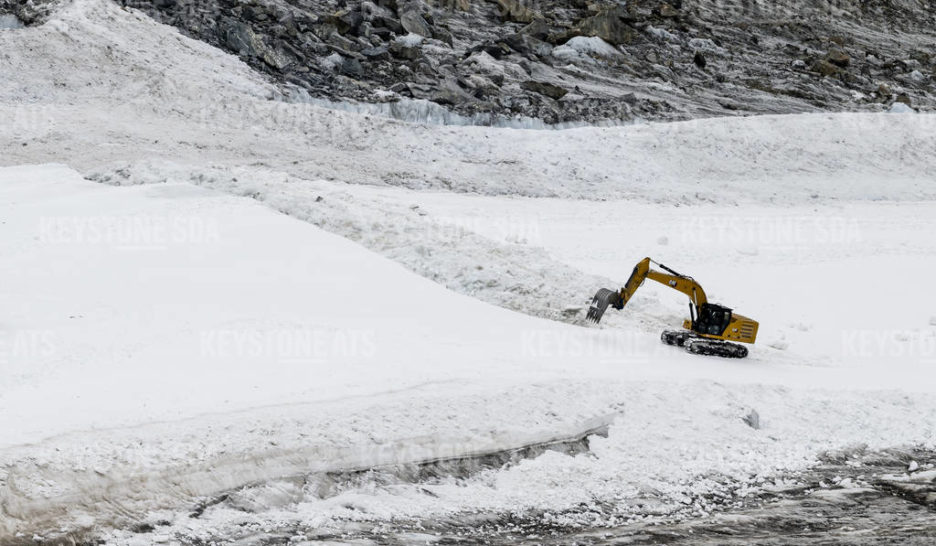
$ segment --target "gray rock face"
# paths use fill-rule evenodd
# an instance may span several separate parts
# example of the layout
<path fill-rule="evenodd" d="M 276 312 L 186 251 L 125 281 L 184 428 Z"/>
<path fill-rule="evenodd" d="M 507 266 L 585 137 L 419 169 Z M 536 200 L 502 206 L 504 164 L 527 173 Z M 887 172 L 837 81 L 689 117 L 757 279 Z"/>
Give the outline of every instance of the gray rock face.
<path fill-rule="evenodd" d="M 0 15 L 13 15 L 16 19 L 15 27 L 21 24 L 30 25 L 42 23 L 49 15 L 53 11 L 61 4 L 63 0 L 0 0 Z M 14 22 L 9 20 L 10 28 L 14 28 Z"/>
<path fill-rule="evenodd" d="M 233 53 L 282 84 L 301 87 L 313 96 L 335 100 L 385 101 L 397 96 L 432 100 L 464 115 L 527 116 L 553 122 L 689 118 L 718 115 L 853 110 L 885 110 L 898 100 L 920 111 L 936 107 L 932 77 L 936 68 L 936 27 L 932 23 L 936 0 L 839 0 L 831 12 L 812 0 L 740 1 L 704 0 L 630 0 L 626 1 L 547 0 L 535 3 L 518 0 L 448 1 L 388 0 L 114 0 L 143 11 L 162 22 L 177 26 L 182 32 Z M 28 24 L 40 20 L 47 0 L 0 0 L 0 10 L 14 13 Z M 335 53 L 341 65 L 324 61 Z"/>
<path fill-rule="evenodd" d="M 530 80 L 521 83 L 521 87 L 524 89 L 535 92 L 553 99 L 558 100 L 565 96 L 569 92 L 561 87 L 545 82 L 539 82 Z"/>
<path fill-rule="evenodd" d="M 620 6 L 615 6 L 610 8 L 602 9 L 592 16 L 580 20 L 570 32 L 569 36 L 581 36 L 598 37 L 613 45 L 627 45 L 637 39 L 638 33 L 631 24 L 635 19 L 631 17 L 631 12 Z"/>

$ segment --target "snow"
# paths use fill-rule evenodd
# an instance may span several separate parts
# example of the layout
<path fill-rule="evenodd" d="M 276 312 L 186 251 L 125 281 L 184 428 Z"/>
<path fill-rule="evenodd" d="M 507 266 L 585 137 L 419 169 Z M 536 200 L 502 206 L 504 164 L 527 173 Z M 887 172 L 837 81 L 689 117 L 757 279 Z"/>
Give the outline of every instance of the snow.
<path fill-rule="evenodd" d="M 567 60 L 572 60 L 579 58 L 595 57 L 610 60 L 616 59 L 622 56 L 620 52 L 614 47 L 598 37 L 584 37 L 578 36 L 570 39 L 564 44 L 553 49 L 551 54 L 560 59 Z"/>
<path fill-rule="evenodd" d="M 679 41 L 678 37 L 668 31 L 664 29 L 653 27 L 652 25 L 648 25 L 645 29 L 647 33 L 662 41 L 675 42 Z"/>
<path fill-rule="evenodd" d="M 22 28 L 23 26 L 22 22 L 14 15 L 10 14 L 0 14 L 0 30 L 6 30 Z"/>
<path fill-rule="evenodd" d="M 336 53 L 332 53 L 326 57 L 322 60 L 322 64 L 331 70 L 335 70 L 343 64 L 344 58 L 340 54 Z"/>
<path fill-rule="evenodd" d="M 396 38 L 395 41 L 403 46 L 408 47 L 414 47 L 418 46 L 423 42 L 424 38 L 418 34 L 410 33 L 408 35 L 402 36 Z"/>
<path fill-rule="evenodd" d="M 702 51 L 710 53 L 725 54 L 725 49 L 715 44 L 711 39 L 694 38 L 689 41 L 689 47 L 698 51 Z"/>
<path fill-rule="evenodd" d="M 782 357 L 762 345 L 743 363 L 693 357 L 657 343 L 656 330 L 682 313 L 672 294 L 647 286 L 615 328 L 585 329 L 529 318 L 453 294 L 356 245 L 244 199 L 172 182 L 115 188 L 90 183 L 63 166 L 4 168 L 0 182 L 8 204 L 3 299 L 20 312 L 8 320 L 39 336 L 31 352 L 12 354 L 1 411 L 6 448 L 1 453 L 19 489 L 3 493 L 12 517 L 33 520 L 65 502 L 78 484 L 116 496 L 129 513 L 182 506 L 241 484 L 321 469 L 334 470 L 510 447 L 587 428 L 584 417 L 614 420 L 608 439 L 591 441 L 596 459 L 548 455 L 463 485 L 430 485 L 431 499 L 418 492 L 424 485 L 320 499 L 300 495 L 295 502 L 250 517 L 304 521 L 307 513 L 324 520 L 424 517 L 467 510 L 567 509 L 585 501 L 634 495 L 641 487 L 653 487 L 667 513 L 716 483 L 700 478 L 717 473 L 745 483 L 770 472 L 804 467 L 818 451 L 859 442 L 884 447 L 907 442 L 932 442 L 933 389 L 920 354 L 891 348 L 829 363 L 820 343 L 803 338 Z M 591 222 L 556 223 L 600 215 L 586 207 L 619 206 L 636 241 L 657 232 L 657 225 L 640 232 L 640 205 L 530 200 L 519 206 L 537 206 L 554 230 L 541 238 L 562 260 L 579 261 L 584 250 L 620 279 L 621 261 L 606 249 L 623 227 L 583 248 L 581 231 L 595 228 Z M 431 217 L 446 207 L 461 207 L 465 230 L 477 229 L 493 239 L 508 235 L 492 223 L 500 206 L 519 207 L 516 198 L 424 194 L 418 207 Z M 752 282 L 731 287 L 732 302 L 764 322 L 763 337 L 802 330 L 783 326 L 788 317 L 804 319 L 802 303 L 786 308 Z M 809 315 L 835 343 L 833 325 L 853 292 L 890 267 L 890 260 L 839 287 L 801 296 L 813 304 Z M 836 245 L 805 241 L 802 255 L 794 256 L 769 241 L 753 271 L 769 285 L 791 279 L 790 259 L 807 261 Z M 932 214 L 923 203 L 917 215 L 901 205 L 882 212 L 881 244 L 916 233 L 922 245 Z M 873 236 L 848 244 L 805 275 L 846 279 L 837 269 L 856 253 L 876 250 Z M 120 523 L 122 515 L 95 507 L 95 496 L 71 508 L 65 526 L 78 524 L 84 511 L 99 521 Z M 719 275 L 706 267 L 705 247 L 685 263 L 703 279 L 737 279 L 733 262 Z M 244 514 L 220 508 L 208 516 L 203 529 L 224 528 Z M 161 476 L 170 472 L 187 493 L 162 490 L 159 478 L 132 485 L 129 476 Z M 388 211 L 405 190 L 357 188 L 353 192 L 378 192 Z M 753 407 L 761 417 L 764 437 L 742 422 Z M 909 301 L 905 295 L 882 293 L 880 301 Z M 226 462 L 232 452 L 256 467 Z M 916 313 L 930 313 L 931 302 L 920 301 Z M 36 282 L 42 282 L 42 300 L 35 302 Z M 726 290 L 707 282 L 713 297 Z M 309 346 L 304 335 L 319 337 Z"/>
<path fill-rule="evenodd" d="M 889 113 L 906 114 L 913 114 L 917 112 L 906 104 L 901 102 L 894 102 L 891 106 L 888 111 Z"/>
<path fill-rule="evenodd" d="M 424 99 L 413 99 L 400 96 L 390 91 L 379 91 L 375 93 L 381 102 L 373 103 L 365 103 L 346 101 L 335 101 L 310 97 L 303 89 L 290 90 L 284 100 L 289 103 L 312 105 L 318 107 L 370 116 L 377 116 L 412 123 L 429 125 L 466 126 L 486 126 L 517 129 L 558 130 L 584 126 L 585 123 L 573 122 L 554 124 L 548 124 L 542 120 L 519 116 L 506 118 L 482 112 L 466 116 L 453 112 L 440 105 Z M 608 122 L 608 126 L 625 124 Z"/>
<path fill-rule="evenodd" d="M 329 529 L 343 521 L 383 522 L 474 513 L 550 512 L 558 523 L 620 523 L 634 517 L 711 512 L 710 494 L 755 492 L 781 473 L 807 468 L 824 450 L 936 444 L 934 297 L 918 279 L 934 267 L 936 141 L 933 116 L 825 115 L 776 116 L 547 131 L 412 124 L 290 101 L 240 61 L 104 0 L 75 0 L 46 24 L 1 34 L 0 99 L 0 210 L 0 295 L 5 313 L 0 329 L 0 540 L 23 530 L 45 536 L 90 527 L 128 544 L 127 524 L 166 518 L 165 536 L 207 541 L 242 529 L 293 522 Z M 600 327 L 581 327 L 583 306 L 598 287 L 616 287 L 645 254 L 701 280 L 712 298 L 762 322 L 759 340 L 743 362 L 697 357 L 658 343 L 659 330 L 680 324 L 686 303 L 679 295 L 648 282 L 623 312 L 610 312 Z M 608 438 L 592 437 L 588 455 L 550 454 L 466 478 L 417 484 L 364 482 L 323 495 L 290 481 L 294 477 L 488 453 L 574 436 L 608 424 Z M 229 491 L 234 500 L 189 519 L 191 506 Z"/>

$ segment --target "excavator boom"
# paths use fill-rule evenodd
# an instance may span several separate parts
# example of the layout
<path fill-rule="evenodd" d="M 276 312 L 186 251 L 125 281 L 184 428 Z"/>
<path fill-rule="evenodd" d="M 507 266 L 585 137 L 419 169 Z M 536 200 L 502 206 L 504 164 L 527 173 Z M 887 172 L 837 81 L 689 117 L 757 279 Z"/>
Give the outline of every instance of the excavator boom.
<path fill-rule="evenodd" d="M 626 305 L 647 278 L 668 286 L 689 296 L 691 303 L 697 307 L 707 304 L 707 298 L 703 289 L 695 280 L 688 276 L 680 274 L 662 264 L 657 263 L 648 257 L 638 262 L 624 286 L 618 291 L 601 288 L 594 296 L 587 318 L 598 324 L 606 309 L 610 306 L 620 310 Z M 662 273 L 651 268 L 654 263 L 668 273 Z"/>

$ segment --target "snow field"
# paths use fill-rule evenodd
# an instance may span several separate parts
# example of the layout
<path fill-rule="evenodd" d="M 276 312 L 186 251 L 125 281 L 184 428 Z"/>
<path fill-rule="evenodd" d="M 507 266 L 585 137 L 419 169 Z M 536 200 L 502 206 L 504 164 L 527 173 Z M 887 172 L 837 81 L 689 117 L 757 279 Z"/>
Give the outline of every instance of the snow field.
<path fill-rule="evenodd" d="M 781 471 L 802 468 L 820 451 L 862 442 L 873 447 L 933 441 L 931 391 L 917 379 L 870 365 L 849 381 L 848 388 L 902 387 L 901 391 L 842 392 L 841 370 L 772 358 L 770 348 L 743 362 L 694 357 L 658 344 L 653 333 L 577 328 L 513 313 L 450 292 L 354 244 L 242 199 L 178 183 L 117 188 L 91 183 L 65 167 L 4 168 L 1 179 L 10 238 L 5 241 L 4 298 L 15 310 L 6 334 L 40 333 L 40 343 L 12 345 L 28 349 L 6 360 L 2 406 L 6 533 L 22 527 L 77 530 L 90 523 L 121 525 L 169 510 L 178 531 L 204 537 L 246 516 L 222 505 L 194 524 L 184 514 L 194 502 L 241 486 L 310 472 L 354 468 L 509 448 L 577 433 L 601 421 L 612 423 L 608 439 L 592 439 L 592 454 L 569 457 L 552 454 L 460 483 L 378 487 L 366 495 L 353 489 L 322 499 L 313 490 L 250 517 L 258 520 L 329 522 L 431 517 L 471 510 L 501 511 L 548 510 L 569 521 L 619 522 L 649 514 L 687 514 L 709 510 L 697 500 L 711 490 L 743 492 Z M 742 421 L 752 408 L 761 415 L 761 431 Z M 608 499 L 644 499 L 617 504 L 612 512 L 599 508 Z M 318 343 L 296 343 L 297 335 L 319 333 Z"/>
<path fill-rule="evenodd" d="M 932 116 L 842 114 L 728 119 L 553 131 L 425 126 L 290 102 L 238 60 L 105 0 L 74 0 L 45 25 L 0 32 L 0 166 L 0 176 L 2 343 L 0 380 L 0 541 L 21 532 L 57 533 L 167 519 L 174 535 L 206 540 L 282 522 L 340 528 L 340 522 L 432 518 L 469 512 L 543 513 L 561 523 L 610 524 L 635 518 L 701 515 L 719 507 L 706 500 L 714 491 L 730 500 L 770 484 L 779 473 L 805 468 L 825 449 L 934 444 L 933 297 L 924 287 L 936 253 L 932 240 L 936 134 Z M 760 339 L 749 358 L 741 362 L 694 357 L 657 343 L 660 329 L 679 325 L 687 310 L 679 295 L 648 283 L 623 313 L 610 313 L 600 328 L 581 328 L 581 307 L 598 286 L 615 287 L 645 254 L 696 277 L 715 299 L 761 321 Z M 421 484 L 367 482 L 326 496 L 304 485 L 284 496 L 270 491 L 303 475 L 499 450 L 578 434 L 597 423 L 610 423 L 608 438 L 593 438 L 590 453 L 572 457 L 553 453 L 469 478 Z M 233 490 L 251 509 L 220 503 L 193 521 L 191 506 Z M 760 430 L 743 422 L 753 409 L 760 415 Z"/>

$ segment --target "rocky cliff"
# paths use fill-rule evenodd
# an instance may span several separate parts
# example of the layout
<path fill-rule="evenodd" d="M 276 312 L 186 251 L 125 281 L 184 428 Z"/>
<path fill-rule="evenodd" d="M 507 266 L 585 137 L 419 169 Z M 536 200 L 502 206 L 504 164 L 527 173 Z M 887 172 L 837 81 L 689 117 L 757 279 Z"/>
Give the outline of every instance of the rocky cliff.
<path fill-rule="evenodd" d="M 618 2 L 567 0 L 115 0 L 129 9 L 135 8 L 194 37 L 231 52 L 284 85 L 304 89 L 311 97 L 385 103 L 406 98 L 426 99 L 464 115 L 527 116 L 552 122 L 687 118 L 736 114 L 887 109 L 897 101 L 918 110 L 932 110 L 936 102 L 932 80 L 936 62 L 936 0 L 670 0 L 633 0 Z M 0 0 L 28 23 L 41 20 L 43 0 Z"/>

